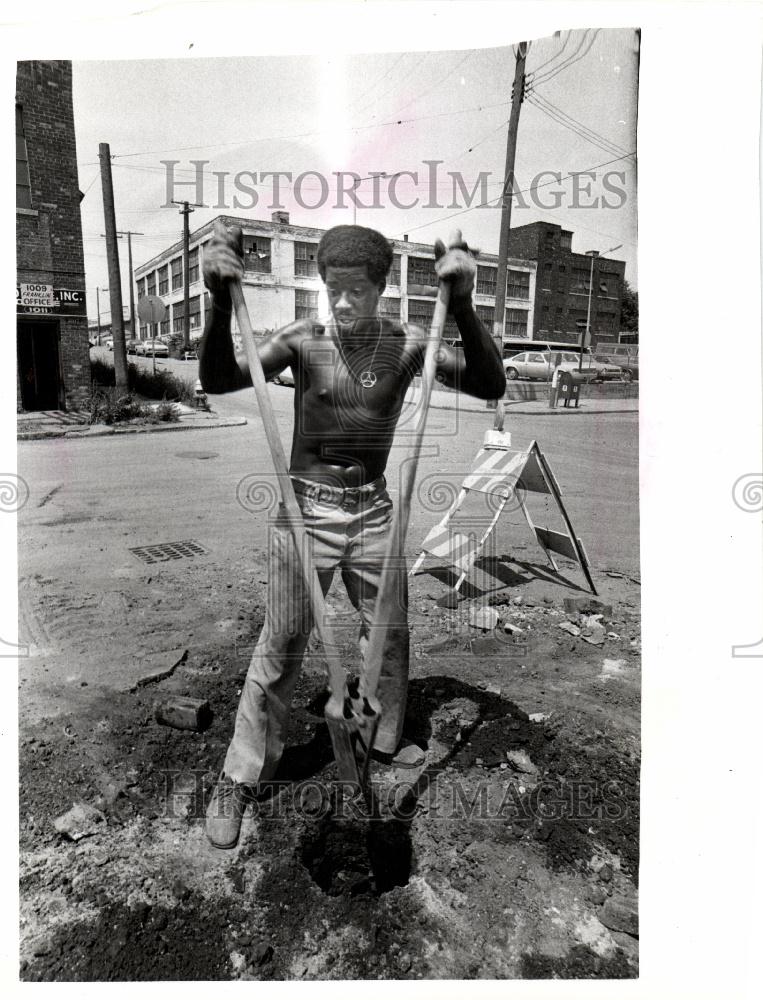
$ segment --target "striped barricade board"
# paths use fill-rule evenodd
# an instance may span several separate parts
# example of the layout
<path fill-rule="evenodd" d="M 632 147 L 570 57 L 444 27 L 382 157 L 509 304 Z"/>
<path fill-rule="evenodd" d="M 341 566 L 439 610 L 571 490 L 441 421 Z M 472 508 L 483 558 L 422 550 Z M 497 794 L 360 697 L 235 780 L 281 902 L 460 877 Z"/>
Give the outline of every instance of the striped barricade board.
<path fill-rule="evenodd" d="M 555 571 L 559 569 L 551 553 L 556 552 L 578 563 L 593 594 L 597 593 L 591 577 L 589 564 L 582 542 L 575 533 L 562 499 L 562 493 L 547 460 L 535 440 L 524 450 L 510 448 L 510 434 L 493 430 L 486 433 L 484 444 L 475 458 L 472 469 L 464 479 L 456 499 L 444 516 L 429 532 L 422 543 L 409 575 L 416 574 L 428 556 L 456 569 L 460 574 L 454 589 L 458 590 L 479 557 L 502 512 L 511 499 L 520 508 L 531 531 Z M 470 492 L 496 497 L 498 502 L 492 505 L 492 516 L 484 523 L 484 531 L 465 534 L 451 523 Z M 526 505 L 526 496 L 532 493 L 545 494 L 554 500 L 567 532 L 535 525 Z"/>

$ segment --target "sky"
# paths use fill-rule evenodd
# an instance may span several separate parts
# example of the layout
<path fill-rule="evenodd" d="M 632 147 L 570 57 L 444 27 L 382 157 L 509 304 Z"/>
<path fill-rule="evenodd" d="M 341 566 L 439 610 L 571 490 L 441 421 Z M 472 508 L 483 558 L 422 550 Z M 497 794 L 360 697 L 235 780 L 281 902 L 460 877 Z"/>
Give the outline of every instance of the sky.
<path fill-rule="evenodd" d="M 221 212 L 266 220 L 279 205 L 290 212 L 290 222 L 322 228 L 353 221 L 352 201 L 341 194 L 335 172 L 403 174 L 377 181 L 363 180 L 358 187 L 357 221 L 393 237 L 428 243 L 459 226 L 470 245 L 497 254 L 510 101 L 516 55 L 512 46 L 474 50 L 290 57 L 212 58 L 74 62 L 74 104 L 89 310 L 95 316 L 96 286 L 108 286 L 98 145 L 107 141 L 112 155 L 117 228 L 134 231 L 133 256 L 136 268 L 181 237 L 183 220 L 170 198 L 204 202 L 190 217 L 191 232 Z M 521 107 L 515 169 L 519 192 L 512 211 L 512 228 L 542 219 L 573 230 L 573 251 L 606 250 L 621 245 L 611 256 L 626 261 L 626 279 L 637 288 L 636 140 L 638 41 L 636 31 L 591 28 L 530 41 L 526 67 L 531 90 Z M 124 303 L 128 304 L 126 240 L 120 241 Z M 292 174 L 277 181 L 260 175 L 272 171 Z M 575 179 L 568 175 L 593 169 L 594 177 Z"/>

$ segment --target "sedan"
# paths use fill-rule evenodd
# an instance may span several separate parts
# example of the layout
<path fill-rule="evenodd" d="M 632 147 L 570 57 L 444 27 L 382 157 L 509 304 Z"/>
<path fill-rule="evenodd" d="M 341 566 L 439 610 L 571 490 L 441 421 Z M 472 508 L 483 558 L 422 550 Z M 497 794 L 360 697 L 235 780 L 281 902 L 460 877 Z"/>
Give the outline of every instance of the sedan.
<path fill-rule="evenodd" d="M 573 352 L 543 351 L 545 352 L 524 352 L 508 359 L 504 363 L 507 378 L 511 380 L 519 378 L 550 380 L 556 369 L 567 372 L 577 381 L 592 382 L 623 378 L 623 371 L 619 366 L 599 362 L 591 354 L 583 354 L 582 367 L 580 363 L 580 354 Z"/>
<path fill-rule="evenodd" d="M 160 357 L 169 358 L 169 349 L 167 345 L 158 340 L 153 341 L 148 340 L 144 342 L 144 348 L 142 352 L 146 356 Z"/>

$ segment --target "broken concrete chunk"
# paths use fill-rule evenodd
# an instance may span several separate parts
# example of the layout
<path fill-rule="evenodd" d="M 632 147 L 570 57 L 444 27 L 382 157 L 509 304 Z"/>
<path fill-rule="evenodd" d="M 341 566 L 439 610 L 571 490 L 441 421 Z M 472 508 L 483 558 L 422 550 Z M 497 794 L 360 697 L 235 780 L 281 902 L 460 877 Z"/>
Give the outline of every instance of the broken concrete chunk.
<path fill-rule="evenodd" d="M 89 804 L 76 802 L 69 811 L 54 820 L 54 826 L 57 832 L 71 840 L 78 841 L 83 838 L 99 832 L 98 825 L 104 822 L 105 818 L 102 812 Z"/>
<path fill-rule="evenodd" d="M 498 612 L 492 607 L 471 607 L 469 614 L 469 625 L 473 627 L 482 629 L 487 631 L 495 628 L 499 619 Z"/>
<path fill-rule="evenodd" d="M 564 621 L 566 622 L 559 623 L 557 627 L 571 635 L 575 636 L 579 636 L 581 631 L 579 627 L 568 621 Z"/>
<path fill-rule="evenodd" d="M 538 770 L 531 760 L 528 754 L 522 750 L 507 751 L 506 756 L 509 762 L 514 768 L 522 773 L 532 775 L 537 774 Z"/>
<path fill-rule="evenodd" d="M 612 605 L 605 604 L 592 596 L 582 596 L 576 597 L 564 598 L 564 609 L 568 614 L 581 613 L 599 613 L 605 616 L 611 616 L 612 612 Z"/>
<path fill-rule="evenodd" d="M 639 937 L 638 914 L 638 907 L 635 899 L 621 896 L 612 896 L 606 900 L 600 912 L 599 918 L 608 929 L 623 932 L 635 937 Z"/>
<path fill-rule="evenodd" d="M 585 630 L 581 635 L 585 642 L 598 646 L 603 644 L 606 638 L 606 634 L 603 628 Z"/>
<path fill-rule="evenodd" d="M 470 650 L 472 654 L 480 656 L 488 656 L 495 655 L 506 652 L 506 644 L 498 641 L 492 636 L 486 636 L 472 639 L 469 644 Z"/>
<path fill-rule="evenodd" d="M 208 701 L 181 696 L 173 696 L 155 704 L 154 709 L 154 717 L 159 724 L 165 725 L 178 729 L 201 732 L 208 728 L 212 720 L 212 712 Z"/>
<path fill-rule="evenodd" d="M 523 631 L 523 629 L 515 625 L 510 622 L 503 622 L 503 628 L 504 632 L 511 634 L 521 634 Z"/>
<path fill-rule="evenodd" d="M 134 691 L 141 687 L 170 677 L 178 665 L 187 658 L 187 649 L 179 648 L 173 650 L 157 653 L 148 654 L 141 666 L 141 672 L 132 689 Z"/>

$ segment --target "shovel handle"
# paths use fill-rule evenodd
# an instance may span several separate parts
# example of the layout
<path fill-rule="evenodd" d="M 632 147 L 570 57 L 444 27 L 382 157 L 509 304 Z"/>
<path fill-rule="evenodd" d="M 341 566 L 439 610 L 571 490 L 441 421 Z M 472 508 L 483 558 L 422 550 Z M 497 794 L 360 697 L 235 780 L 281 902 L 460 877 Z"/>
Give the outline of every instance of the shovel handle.
<path fill-rule="evenodd" d="M 386 551 L 375 609 L 373 623 L 366 652 L 365 662 L 363 692 L 369 699 L 374 698 L 382 667 L 384 648 L 394 603 L 398 600 L 397 578 L 400 573 L 416 475 L 436 372 L 437 354 L 449 307 L 450 285 L 440 281 L 433 318 L 427 342 L 422 372 L 422 391 L 419 403 L 420 407 L 412 445 L 400 472 L 400 492 Z"/>
<path fill-rule="evenodd" d="M 262 421 L 279 485 L 289 529 L 294 539 L 297 559 L 305 588 L 309 595 L 314 624 L 320 638 L 328 665 L 330 700 L 330 714 L 341 717 L 344 707 L 346 688 L 346 675 L 339 656 L 339 648 L 327 619 L 326 606 L 317 571 L 312 563 L 306 542 L 306 534 L 301 510 L 298 504 L 266 382 L 240 280 L 231 280 L 230 293 L 247 358 Z"/>

